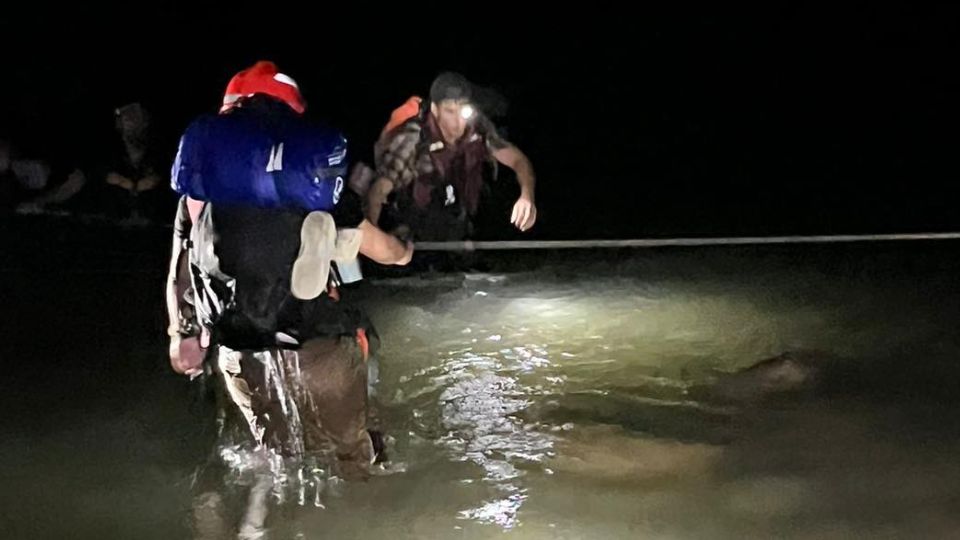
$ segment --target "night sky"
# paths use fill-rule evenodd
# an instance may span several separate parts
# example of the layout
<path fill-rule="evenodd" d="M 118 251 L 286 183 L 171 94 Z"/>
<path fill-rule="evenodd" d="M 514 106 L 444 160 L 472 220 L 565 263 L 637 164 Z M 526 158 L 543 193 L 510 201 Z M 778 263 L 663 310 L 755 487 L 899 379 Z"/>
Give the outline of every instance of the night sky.
<path fill-rule="evenodd" d="M 960 171 L 957 156 L 958 9 L 954 7 L 769 8 L 673 12 L 585 10 L 585 5 L 532 18 L 510 11 L 511 5 L 476 3 L 469 11 L 411 5 L 388 16 L 370 5 L 339 8 L 316 4 L 306 12 L 274 12 L 274 6 L 190 8 L 156 5 L 137 8 L 31 7 L 28 14 L 7 11 L 0 25 L 5 50 L 0 134 L 14 139 L 25 153 L 52 160 L 94 161 L 111 139 L 112 109 L 120 104 L 139 99 L 152 110 L 163 149 L 172 157 L 179 134 L 193 116 L 216 109 L 229 76 L 259 59 L 271 59 L 300 83 L 313 118 L 328 120 L 348 133 L 354 157 L 370 160 L 373 141 L 392 109 L 413 93 L 424 94 L 436 72 L 451 69 L 504 94 L 511 106 L 498 125 L 531 158 L 537 171 L 540 220 L 531 237 L 556 238 L 954 230 L 960 228 L 953 187 Z M 504 225 L 516 185 L 508 174 L 488 202 L 488 234 L 504 238 L 517 236 Z"/>

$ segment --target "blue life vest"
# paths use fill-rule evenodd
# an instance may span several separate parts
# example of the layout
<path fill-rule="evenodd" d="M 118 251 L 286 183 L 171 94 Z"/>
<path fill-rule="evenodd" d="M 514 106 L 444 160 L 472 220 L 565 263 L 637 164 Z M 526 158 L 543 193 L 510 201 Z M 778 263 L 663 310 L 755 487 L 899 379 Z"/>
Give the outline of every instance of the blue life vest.
<path fill-rule="evenodd" d="M 309 124 L 302 117 L 292 114 L 273 115 L 268 118 L 242 108 L 227 114 L 202 116 L 190 124 L 181 138 L 176 159 L 171 170 L 171 185 L 176 192 L 197 200 L 218 203 L 251 205 L 258 208 L 280 208 L 329 211 L 334 208 L 344 187 L 348 164 L 346 139 L 340 132 L 328 127 Z"/>

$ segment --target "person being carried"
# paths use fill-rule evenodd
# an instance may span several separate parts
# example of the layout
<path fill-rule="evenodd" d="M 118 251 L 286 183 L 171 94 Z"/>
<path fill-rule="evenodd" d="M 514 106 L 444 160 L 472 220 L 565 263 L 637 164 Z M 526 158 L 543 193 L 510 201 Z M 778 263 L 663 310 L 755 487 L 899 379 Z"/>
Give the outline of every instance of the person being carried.
<path fill-rule="evenodd" d="M 199 117 L 183 133 L 170 181 L 180 195 L 166 289 L 170 361 L 174 371 L 193 376 L 202 373 L 207 358 L 248 427 L 250 435 L 260 448 L 288 458 L 315 452 L 334 456 L 333 469 L 346 478 L 364 478 L 377 457 L 379 438 L 368 430 L 367 363 L 375 342 L 369 322 L 361 312 L 339 298 L 340 267 L 349 264 L 360 253 L 382 264 L 408 264 L 413 249 L 363 219 L 359 197 L 343 188 L 347 164 L 346 139 L 336 130 L 307 123 L 301 115 L 306 107 L 295 82 L 269 62 L 260 62 L 236 75 L 228 85 L 220 114 Z M 241 527 L 254 532 L 263 528 L 265 515 L 262 504 L 252 505 Z"/>

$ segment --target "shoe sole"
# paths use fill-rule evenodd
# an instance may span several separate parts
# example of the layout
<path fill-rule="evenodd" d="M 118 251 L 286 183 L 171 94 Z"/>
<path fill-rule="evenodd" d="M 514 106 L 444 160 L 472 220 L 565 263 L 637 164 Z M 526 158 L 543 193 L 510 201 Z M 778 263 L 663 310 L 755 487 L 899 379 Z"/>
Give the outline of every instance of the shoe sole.
<path fill-rule="evenodd" d="M 324 212 L 311 212 L 304 220 L 301 230 L 301 242 L 299 254 L 293 265 L 291 276 L 291 291 L 294 297 L 303 300 L 309 300 L 317 297 L 325 291 L 328 283 L 330 268 L 330 261 L 334 252 L 336 236 L 336 226 L 331 215 Z"/>

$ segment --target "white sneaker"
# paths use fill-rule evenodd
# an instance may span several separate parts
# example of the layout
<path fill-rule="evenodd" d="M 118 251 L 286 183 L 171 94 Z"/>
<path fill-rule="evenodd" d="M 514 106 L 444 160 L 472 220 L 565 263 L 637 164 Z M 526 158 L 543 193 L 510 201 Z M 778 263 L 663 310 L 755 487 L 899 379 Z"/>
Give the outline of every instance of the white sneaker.
<path fill-rule="evenodd" d="M 335 253 L 337 232 L 335 223 L 331 215 L 325 212 L 317 211 L 309 213 L 303 223 L 301 230 L 301 244 L 299 254 L 292 268 L 291 283 L 291 291 L 296 298 L 303 300 L 310 300 L 319 296 L 327 288 L 330 271 L 330 262 Z"/>

